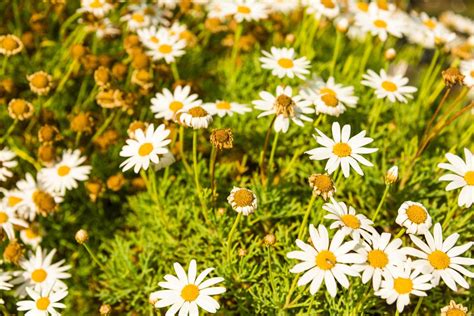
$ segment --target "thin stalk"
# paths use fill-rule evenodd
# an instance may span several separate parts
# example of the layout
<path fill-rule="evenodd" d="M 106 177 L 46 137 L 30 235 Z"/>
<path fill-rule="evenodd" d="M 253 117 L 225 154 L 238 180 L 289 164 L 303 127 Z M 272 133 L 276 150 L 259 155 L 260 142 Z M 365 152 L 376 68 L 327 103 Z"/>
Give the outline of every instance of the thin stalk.
<path fill-rule="evenodd" d="M 197 159 L 197 130 L 193 130 L 193 165 L 194 177 L 196 189 L 196 193 L 201 204 L 203 214 L 206 220 L 208 223 L 206 211 L 207 213 L 207 208 L 206 203 L 202 194 L 202 191 L 199 179 L 199 171 Z"/>
<path fill-rule="evenodd" d="M 218 153 L 217 149 L 213 146 L 211 150 L 210 163 L 210 175 L 211 187 L 211 191 L 213 199 L 215 199 L 215 192 L 216 188 L 215 181 L 215 169 L 217 158 Z"/>
<path fill-rule="evenodd" d="M 276 150 L 277 145 L 279 136 L 280 133 L 276 133 L 274 137 L 274 138 L 270 155 L 269 163 L 268 165 L 269 169 L 268 174 L 271 175 L 273 171 L 273 163 L 274 157 Z"/>
<path fill-rule="evenodd" d="M 312 207 L 317 197 L 316 195 L 312 194 L 311 198 L 309 202 L 304 216 L 298 232 L 298 238 L 296 239 L 300 239 L 303 237 L 310 213 L 311 213 Z"/>
<path fill-rule="evenodd" d="M 380 201 L 374 214 L 372 218 L 372 222 L 376 222 L 375 221 L 379 213 L 389 191 L 390 186 L 391 185 L 387 184 L 386 185 L 384 192 Z"/>
<path fill-rule="evenodd" d="M 342 40 L 342 33 L 338 31 L 336 33 L 336 42 L 335 46 L 332 60 L 331 65 L 331 71 L 330 69 L 331 76 L 334 76 L 335 69 L 339 53 Z"/>
<path fill-rule="evenodd" d="M 82 134 L 82 132 L 78 132 L 76 135 L 75 140 L 75 144 L 74 148 L 78 148 L 81 138 Z"/>
<path fill-rule="evenodd" d="M 233 46 L 231 54 L 231 60 L 230 67 L 234 70 L 236 58 L 239 51 L 240 46 L 239 44 L 240 40 L 243 30 L 243 25 L 242 23 L 238 23 L 236 29 L 235 28 L 234 41 Z"/>
<path fill-rule="evenodd" d="M 15 119 L 8 129 L 4 135 L 0 140 L 0 144 L 3 144 L 4 142 L 9 136 L 12 133 L 16 126 L 18 122 L 19 121 Z"/>
<path fill-rule="evenodd" d="M 296 288 L 297 283 L 298 285 L 299 274 L 297 274 L 293 279 L 293 280 L 291 283 L 290 289 L 288 290 L 288 294 L 286 294 L 285 303 L 285 304 L 282 309 L 286 309 L 290 307 L 291 296 L 292 296 Z"/>
<path fill-rule="evenodd" d="M 242 213 L 238 213 L 237 217 L 235 219 L 232 227 L 230 232 L 229 233 L 227 241 L 227 259 L 230 263 L 231 255 L 231 246 L 232 238 L 238 225 L 242 215 Z"/>
<path fill-rule="evenodd" d="M 424 139 L 426 136 L 428 132 L 431 128 L 435 120 L 444 104 L 447 98 L 452 90 L 450 86 L 445 92 L 445 93 L 442 98 L 442 99 L 439 104 L 430 120 L 425 129 L 423 135 L 422 139 Z"/>
<path fill-rule="evenodd" d="M 371 123 L 370 134 L 373 138 L 377 123 L 380 117 L 381 110 L 383 106 L 383 99 L 378 99 L 375 101 L 375 105 L 372 113 L 376 113 L 372 115 L 371 114 L 372 125 Z"/>
<path fill-rule="evenodd" d="M 176 62 L 172 62 L 174 63 L 171 63 L 171 68 L 173 76 L 175 82 L 178 82 L 180 79 L 180 77 Z"/>
<path fill-rule="evenodd" d="M 412 316 L 414 316 L 418 315 L 418 312 L 420 308 L 423 301 L 423 296 L 422 296 L 420 297 L 419 298 L 417 304 L 412 314 Z"/>
<path fill-rule="evenodd" d="M 394 239 L 399 238 L 404 235 L 404 234 L 406 231 L 405 227 L 404 229 L 403 227 L 399 232 L 394 238 Z"/>
<path fill-rule="evenodd" d="M 0 74 L 1 75 L 3 76 L 5 73 L 7 63 L 8 59 L 8 56 L 5 55 L 3 58 L 2 66 Z"/>
<path fill-rule="evenodd" d="M 190 166 L 187 161 L 186 156 L 184 152 L 184 126 L 181 125 L 179 129 L 179 137 L 180 141 L 179 148 L 181 159 L 186 170 L 188 174 L 192 174 L 192 170 Z"/>
<path fill-rule="evenodd" d="M 83 245 L 86 250 L 89 254 L 92 259 L 101 269 L 105 271 L 105 268 L 100 262 L 94 254 L 87 245 L 85 242 Z"/>
<path fill-rule="evenodd" d="M 366 41 L 364 45 L 365 49 L 364 54 L 361 61 L 359 69 L 359 74 L 361 74 L 365 72 L 365 70 L 367 63 L 372 51 L 373 47 L 373 41 L 371 35 L 368 34 L 366 37 Z"/>
<path fill-rule="evenodd" d="M 273 125 L 276 119 L 276 115 L 275 115 L 272 120 L 267 130 L 265 140 L 262 151 L 260 159 L 260 167 L 261 179 L 262 183 L 264 183 L 265 175 L 265 160 L 266 152 L 268 147 L 269 141 L 270 136 Z"/>
<path fill-rule="evenodd" d="M 112 122 L 116 115 L 116 111 L 113 111 L 111 115 L 110 114 L 106 120 L 105 120 L 96 132 L 91 139 L 91 143 L 97 139 L 98 137 L 102 135 L 102 134 L 110 124 Z"/>

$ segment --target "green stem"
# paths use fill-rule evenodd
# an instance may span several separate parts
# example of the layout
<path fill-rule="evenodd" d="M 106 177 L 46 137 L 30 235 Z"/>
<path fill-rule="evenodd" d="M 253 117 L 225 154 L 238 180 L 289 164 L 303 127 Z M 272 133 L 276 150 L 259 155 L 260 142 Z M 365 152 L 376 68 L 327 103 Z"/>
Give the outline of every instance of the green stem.
<path fill-rule="evenodd" d="M 337 30 L 336 38 L 336 42 L 335 46 L 332 60 L 331 64 L 331 68 L 330 72 L 332 77 L 334 76 L 335 69 L 340 49 L 342 38 L 342 33 L 338 31 Z"/>
<path fill-rule="evenodd" d="M 214 200 L 216 195 L 215 175 L 215 169 L 217 157 L 218 152 L 214 146 L 213 146 L 211 151 L 210 162 L 210 175 L 211 187 L 211 191 L 213 199 Z"/>
<path fill-rule="evenodd" d="M 315 201 L 317 196 L 313 194 L 312 194 L 311 198 L 309 202 L 304 216 L 298 232 L 298 239 L 300 239 L 302 238 L 305 231 L 310 213 L 311 213 L 312 207 Z"/>
<path fill-rule="evenodd" d="M 176 82 L 180 81 L 180 77 L 176 62 L 172 62 L 174 63 L 171 63 L 171 68 L 173 76 L 173 77 L 175 81 Z"/>
<path fill-rule="evenodd" d="M 274 138 L 270 155 L 268 167 L 269 167 L 269 172 L 268 170 L 269 177 L 272 173 L 273 169 L 273 163 L 274 157 L 276 150 L 277 145 L 279 136 L 280 133 L 276 133 L 274 137 Z"/>
<path fill-rule="evenodd" d="M 207 213 L 207 207 L 202 194 L 202 191 L 199 179 L 199 171 L 197 159 L 197 134 L 198 130 L 193 130 L 193 165 L 194 177 L 196 189 L 196 193 L 198 196 L 199 200 L 201 204 L 203 214 L 206 220 L 208 223 L 206 211 Z"/>
<path fill-rule="evenodd" d="M 235 65 L 236 58 L 240 48 L 239 42 L 243 31 L 243 25 L 242 23 L 238 23 L 235 32 L 234 37 L 234 41 L 232 50 L 231 55 L 231 60 L 230 67 L 234 69 Z"/>
<path fill-rule="evenodd" d="M 82 132 L 78 132 L 76 135 L 75 140 L 75 144 L 74 148 L 78 148 L 82 134 Z"/>
<path fill-rule="evenodd" d="M 265 160 L 266 152 L 268 147 L 269 141 L 270 136 L 273 125 L 276 119 L 276 115 L 275 115 L 272 120 L 267 130 L 263 147 L 260 159 L 259 168 L 260 166 L 261 180 L 263 184 L 265 181 Z"/>
<path fill-rule="evenodd" d="M 417 316 L 418 314 L 418 312 L 420 308 L 423 301 L 423 296 L 421 296 L 420 298 L 419 296 L 418 302 L 416 306 L 414 312 L 413 310 L 412 316 Z"/>
<path fill-rule="evenodd" d="M 400 238 L 406 231 L 405 227 L 404 229 L 403 227 L 399 232 L 394 238 L 395 239 Z"/>
<path fill-rule="evenodd" d="M 386 186 L 383 194 L 381 199 L 373 216 L 372 215 L 372 220 L 374 223 L 381 209 L 382 205 L 383 205 L 389 190 L 390 186 L 391 185 L 386 184 Z"/>
<path fill-rule="evenodd" d="M 242 213 L 238 213 L 237 217 L 235 219 L 232 227 L 230 232 L 229 233 L 227 243 L 227 259 L 230 263 L 231 255 L 231 246 L 232 238 L 234 234 L 240 220 L 242 215 Z"/>
<path fill-rule="evenodd" d="M 15 119 L 8 129 L 4 135 L 0 140 L 0 144 L 3 144 L 4 142 L 13 131 L 15 128 L 18 122 L 19 121 Z"/>
<path fill-rule="evenodd" d="M 185 142 L 184 133 L 184 126 L 181 125 L 179 129 L 179 137 L 180 141 L 179 148 L 181 159 L 186 170 L 188 174 L 192 174 L 192 170 L 190 166 L 187 161 L 186 156 L 184 153 L 184 140 Z"/>
<path fill-rule="evenodd" d="M 115 111 L 110 115 L 108 117 L 102 124 L 96 132 L 91 139 L 91 143 L 93 143 L 98 137 L 102 135 L 102 134 L 113 120 L 115 117 L 117 112 Z"/>
<path fill-rule="evenodd" d="M 90 249 L 87 245 L 87 244 L 84 243 L 83 245 L 86 250 L 89 254 L 94 262 L 104 271 L 105 271 L 105 268 L 100 262 Z"/>
<path fill-rule="evenodd" d="M 0 74 L 2 77 L 5 73 L 6 67 L 8 59 L 8 56 L 5 55 L 3 58 L 2 66 Z"/>

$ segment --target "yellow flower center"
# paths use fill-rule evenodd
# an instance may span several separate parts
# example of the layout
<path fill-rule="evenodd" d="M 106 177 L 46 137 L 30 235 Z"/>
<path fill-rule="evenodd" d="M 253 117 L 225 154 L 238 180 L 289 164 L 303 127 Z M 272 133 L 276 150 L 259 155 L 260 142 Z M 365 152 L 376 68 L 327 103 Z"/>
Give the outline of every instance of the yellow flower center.
<path fill-rule="evenodd" d="M 49 81 L 47 76 L 46 75 L 42 73 L 40 73 L 33 75 L 33 77 L 31 79 L 31 84 L 35 87 L 40 89 L 43 88 L 47 87 L 49 85 Z"/>
<path fill-rule="evenodd" d="M 385 252 L 381 250 L 375 249 L 376 250 L 371 250 L 368 254 L 368 261 L 370 265 L 371 266 L 375 268 L 384 268 L 388 263 L 388 257 Z"/>
<path fill-rule="evenodd" d="M 172 101 L 169 105 L 169 109 L 176 113 L 178 111 L 184 107 L 183 103 L 179 101 Z"/>
<path fill-rule="evenodd" d="M 383 81 L 382 84 L 382 88 L 389 92 L 393 92 L 397 91 L 397 85 L 390 81 Z"/>
<path fill-rule="evenodd" d="M 9 196 L 8 199 L 8 203 L 7 201 L 8 206 L 12 207 L 23 201 L 23 199 L 19 197 L 13 196 Z"/>
<path fill-rule="evenodd" d="M 46 311 L 50 304 L 50 301 L 48 297 L 41 297 L 36 301 L 36 305 L 37 309 L 42 311 Z"/>
<path fill-rule="evenodd" d="M 331 178 L 327 175 L 323 174 L 319 174 L 312 177 L 311 178 L 311 184 L 319 190 L 319 191 L 324 192 L 329 192 L 333 190 L 334 190 L 333 182 Z"/>
<path fill-rule="evenodd" d="M 432 266 L 436 269 L 441 270 L 446 269 L 450 264 L 450 259 L 448 255 L 442 251 L 438 250 L 434 250 L 431 254 L 428 255 L 428 260 Z"/>
<path fill-rule="evenodd" d="M 149 155 L 153 150 L 154 148 L 152 144 L 150 143 L 145 143 L 141 145 L 138 152 L 140 156 L 144 157 L 145 156 Z"/>
<path fill-rule="evenodd" d="M 47 277 L 47 273 L 44 269 L 40 268 L 35 270 L 34 270 L 31 275 L 31 278 L 34 282 L 39 283 L 43 282 Z"/>
<path fill-rule="evenodd" d="M 358 9 L 364 12 L 368 12 L 369 8 L 369 5 L 367 3 L 363 2 L 359 2 L 356 4 Z"/>
<path fill-rule="evenodd" d="M 351 147 L 346 143 L 341 142 L 337 143 L 333 146 L 333 153 L 337 156 L 342 158 L 345 157 L 350 156 L 352 152 L 352 151 Z"/>
<path fill-rule="evenodd" d="M 99 0 L 94 0 L 90 5 L 91 8 L 102 8 L 103 6 L 102 2 Z"/>
<path fill-rule="evenodd" d="M 186 301 L 195 301 L 199 295 L 200 290 L 199 289 L 196 285 L 192 284 L 187 284 L 189 285 L 184 286 L 181 292 L 181 297 Z"/>
<path fill-rule="evenodd" d="M 160 45 L 158 49 L 160 53 L 167 54 L 171 53 L 172 51 L 172 46 L 165 44 L 161 44 L 163 45 Z"/>
<path fill-rule="evenodd" d="M 193 117 L 198 117 L 198 118 L 207 116 L 208 114 L 208 112 L 206 110 L 199 106 L 197 106 L 192 108 L 187 112 Z"/>
<path fill-rule="evenodd" d="M 329 270 L 333 268 L 336 264 L 336 258 L 332 251 L 326 250 L 322 250 L 324 251 L 319 252 L 316 257 L 316 266 L 323 270 Z"/>
<path fill-rule="evenodd" d="M 394 279 L 394 290 L 400 294 L 407 294 L 411 292 L 413 288 L 413 283 L 411 279 L 407 278 L 403 278 L 399 277 Z"/>
<path fill-rule="evenodd" d="M 246 189 L 241 189 L 234 193 L 234 203 L 239 207 L 251 206 L 253 202 L 254 198 L 253 193 L 250 191 Z"/>
<path fill-rule="evenodd" d="M 238 6 L 237 8 L 237 12 L 243 14 L 247 14 L 251 13 L 251 9 L 247 6 Z"/>
<path fill-rule="evenodd" d="M 15 38 L 10 37 L 6 37 L 2 40 L 1 45 L 2 47 L 8 51 L 12 51 L 18 48 L 19 44 L 13 39 Z"/>
<path fill-rule="evenodd" d="M 49 193 L 42 191 L 37 190 L 33 194 L 33 201 L 38 208 L 40 212 L 45 212 L 47 213 L 52 211 L 55 209 L 57 205 L 54 199 Z"/>
<path fill-rule="evenodd" d="M 470 73 L 470 77 L 474 78 L 474 71 L 473 69 Z"/>
<path fill-rule="evenodd" d="M 350 214 L 346 214 L 341 217 L 342 222 L 348 227 L 353 228 L 351 229 L 356 229 L 360 228 L 360 222 L 358 218 L 354 215 Z"/>
<path fill-rule="evenodd" d="M 321 96 L 321 100 L 326 104 L 324 105 L 331 107 L 336 107 L 339 103 L 339 99 L 338 101 L 337 97 L 331 94 L 325 94 Z"/>
<path fill-rule="evenodd" d="M 427 218 L 427 214 L 425 210 L 421 207 L 417 205 L 411 205 L 411 206 L 407 208 L 406 213 L 409 220 L 416 224 L 421 224 L 425 222 Z"/>
<path fill-rule="evenodd" d="M 28 239 L 33 239 L 37 237 L 38 237 L 38 235 L 33 229 L 29 228 L 25 229 L 25 234 Z"/>
<path fill-rule="evenodd" d="M 20 99 L 15 99 L 10 102 L 9 106 L 12 112 L 16 115 L 22 115 L 26 113 L 30 110 L 27 103 L 24 100 Z"/>
<path fill-rule="evenodd" d="M 436 23 L 435 21 L 431 19 L 428 19 L 424 21 L 423 20 L 423 24 L 427 27 L 431 29 L 435 29 L 436 27 Z"/>
<path fill-rule="evenodd" d="M 387 24 L 384 20 L 378 19 L 373 22 L 373 23 L 375 27 L 385 29 L 387 28 Z"/>
<path fill-rule="evenodd" d="M 57 174 L 62 177 L 63 177 L 69 174 L 71 169 L 70 167 L 64 165 L 60 166 L 57 170 Z"/>
<path fill-rule="evenodd" d="M 143 15 L 138 13 L 134 13 L 132 16 L 132 20 L 133 20 L 139 23 L 143 23 L 144 21 L 144 17 Z"/>
<path fill-rule="evenodd" d="M 154 43 L 158 43 L 159 41 L 159 39 L 155 36 L 151 36 L 150 39 L 150 41 Z"/>
<path fill-rule="evenodd" d="M 325 8 L 331 9 L 335 8 L 335 3 L 331 0 L 321 0 L 321 2 Z"/>
<path fill-rule="evenodd" d="M 466 312 L 463 311 L 457 308 L 451 308 L 446 312 L 446 316 L 465 316 L 467 315 Z"/>
<path fill-rule="evenodd" d="M 324 87 L 320 89 L 319 92 L 322 95 L 329 94 L 335 96 L 337 95 L 335 91 L 330 88 Z"/>
<path fill-rule="evenodd" d="M 474 171 L 469 171 L 464 175 L 464 179 L 468 185 L 474 185 Z"/>
<path fill-rule="evenodd" d="M 7 214 L 4 212 L 0 211 L 0 224 L 3 224 L 7 222 L 9 218 Z"/>
<path fill-rule="evenodd" d="M 231 108 L 231 104 L 229 102 L 223 101 L 221 101 L 216 103 L 216 107 L 217 109 L 230 110 Z"/>
<path fill-rule="evenodd" d="M 288 69 L 293 68 L 294 64 L 292 60 L 287 58 L 280 58 L 278 61 L 279 66 L 281 66 L 283 68 Z"/>

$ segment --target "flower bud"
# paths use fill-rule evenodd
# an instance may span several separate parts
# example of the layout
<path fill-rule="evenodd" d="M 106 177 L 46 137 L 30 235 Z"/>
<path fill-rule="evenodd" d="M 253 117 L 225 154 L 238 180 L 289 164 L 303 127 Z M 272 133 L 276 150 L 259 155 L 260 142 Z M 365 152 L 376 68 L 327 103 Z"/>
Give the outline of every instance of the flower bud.
<path fill-rule="evenodd" d="M 82 244 L 86 243 L 89 238 L 88 232 L 86 230 L 82 229 L 81 229 L 77 231 L 75 235 L 75 238 L 77 242 L 78 243 L 82 245 Z"/>
<path fill-rule="evenodd" d="M 396 166 L 392 166 L 387 172 L 385 176 L 385 183 L 389 185 L 395 183 L 398 179 L 398 167 Z"/>

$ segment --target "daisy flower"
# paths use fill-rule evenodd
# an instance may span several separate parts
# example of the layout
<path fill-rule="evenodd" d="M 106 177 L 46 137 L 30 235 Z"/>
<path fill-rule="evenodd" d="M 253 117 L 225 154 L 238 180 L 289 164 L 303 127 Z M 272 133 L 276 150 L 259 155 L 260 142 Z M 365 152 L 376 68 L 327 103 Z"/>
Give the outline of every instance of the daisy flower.
<path fill-rule="evenodd" d="M 362 31 L 366 33 L 370 33 L 374 36 L 376 36 L 382 41 L 386 41 L 389 35 L 391 35 L 400 38 L 402 37 L 403 21 L 391 12 L 383 10 L 381 10 L 374 6 L 369 6 L 369 9 L 367 13 L 358 13 L 355 18 L 356 22 L 355 21 L 356 26 L 360 27 Z"/>
<path fill-rule="evenodd" d="M 337 293 L 337 286 L 336 281 L 345 288 L 349 288 L 349 281 L 346 275 L 355 276 L 359 276 L 355 269 L 349 265 L 364 262 L 364 258 L 359 254 L 352 252 L 358 241 L 353 240 L 344 243 L 344 233 L 338 230 L 330 242 L 326 227 L 320 224 L 317 230 L 312 223 L 309 227 L 312 245 L 307 244 L 299 239 L 296 240 L 296 244 L 303 251 L 293 251 L 287 254 L 288 258 L 301 260 L 302 262 L 295 265 L 289 272 L 296 273 L 306 272 L 298 279 L 298 286 L 303 286 L 310 283 L 310 292 L 313 296 L 319 290 L 324 280 L 326 288 L 331 296 L 335 297 Z"/>
<path fill-rule="evenodd" d="M 42 241 L 42 237 L 39 233 L 38 229 L 32 226 L 29 227 L 20 231 L 20 238 L 26 245 L 30 245 L 33 249 L 36 249 Z"/>
<path fill-rule="evenodd" d="M 414 234 L 418 235 L 423 234 L 432 226 L 432 221 L 431 217 L 425 207 L 420 203 L 409 201 L 405 201 L 400 207 L 398 211 L 398 215 L 396 219 L 396 222 L 398 225 L 406 227 L 407 231 L 406 232 L 410 234 Z"/>
<path fill-rule="evenodd" d="M 312 174 L 308 179 L 309 184 L 312 190 L 312 194 L 315 196 L 319 196 L 321 195 L 324 201 L 332 197 L 336 190 L 334 183 L 330 176 L 326 174 Z"/>
<path fill-rule="evenodd" d="M 6 147 L 0 150 L 0 181 L 6 181 L 9 177 L 13 176 L 13 174 L 10 170 L 11 168 L 16 167 L 18 163 L 13 159 L 17 156 L 14 152 L 10 151 L 8 147 Z"/>
<path fill-rule="evenodd" d="M 8 282 L 12 279 L 10 272 L 0 270 L 0 290 L 8 291 L 9 290 L 14 286 Z"/>
<path fill-rule="evenodd" d="M 445 156 L 450 163 L 442 163 L 438 164 L 438 167 L 453 172 L 442 176 L 439 180 L 442 181 L 451 181 L 446 187 L 446 190 L 449 191 L 463 187 L 458 198 L 458 205 L 467 207 L 468 209 L 474 202 L 474 159 L 473 154 L 469 149 L 465 148 L 464 150 L 465 158 L 465 162 L 463 159 L 456 155 L 448 153 Z"/>
<path fill-rule="evenodd" d="M 267 7 L 271 12 L 280 12 L 286 14 L 291 12 L 298 8 L 300 4 L 299 1 L 278 0 L 263 0 Z"/>
<path fill-rule="evenodd" d="M 256 21 L 267 18 L 267 8 L 265 4 L 257 0 L 234 0 L 230 2 L 223 3 L 222 8 L 223 12 L 225 12 L 225 15 L 232 15 L 235 20 L 239 23 L 246 21 Z"/>
<path fill-rule="evenodd" d="M 311 104 L 309 101 L 305 100 L 298 94 L 293 96 L 292 88 L 288 86 L 286 87 L 278 86 L 276 90 L 276 95 L 274 96 L 270 93 L 266 91 L 263 91 L 259 94 L 262 100 L 252 101 L 256 108 L 256 109 L 264 111 L 257 117 L 262 117 L 270 115 L 276 115 L 276 118 L 274 122 L 274 128 L 276 132 L 280 132 L 287 133 L 291 119 L 296 124 L 300 126 L 304 125 L 303 121 L 312 121 L 312 119 L 304 114 L 309 114 L 314 113 L 314 109 L 311 108 Z"/>
<path fill-rule="evenodd" d="M 273 75 L 279 78 L 287 77 L 292 78 L 297 77 L 301 79 L 305 79 L 305 75 L 309 74 L 310 61 L 305 57 L 296 58 L 294 48 L 280 48 L 272 47 L 270 52 L 262 51 L 262 54 L 265 56 L 259 59 L 262 64 L 262 68 L 271 70 Z"/>
<path fill-rule="evenodd" d="M 324 16 L 330 19 L 337 17 L 340 13 L 340 7 L 337 0 L 304 0 L 303 3 L 307 8 L 307 13 L 316 15 L 317 20 Z"/>
<path fill-rule="evenodd" d="M 15 235 L 14 224 L 15 226 L 24 227 L 28 227 L 28 223 L 21 219 L 17 218 L 15 213 L 11 208 L 7 208 L 5 204 L 4 202 L 0 203 L 0 230 L 3 230 L 6 234 L 9 240 L 15 239 Z"/>
<path fill-rule="evenodd" d="M 157 93 L 154 98 L 151 99 L 151 111 L 155 114 L 155 118 L 163 118 L 166 120 L 171 120 L 175 118 L 177 112 L 185 107 L 193 107 L 200 106 L 202 103 L 197 94 L 191 94 L 191 86 L 177 86 L 173 92 L 165 88 L 163 89 L 161 93 Z"/>
<path fill-rule="evenodd" d="M 78 187 L 78 181 L 86 181 L 90 172 L 92 167 L 88 165 L 82 165 L 87 158 L 85 156 L 81 156 L 80 150 L 71 150 L 69 149 L 64 152 L 60 161 L 55 165 L 49 168 L 44 168 L 38 173 L 38 178 L 43 185 L 48 189 L 63 195 L 65 194 L 67 190 L 71 190 Z"/>
<path fill-rule="evenodd" d="M 255 194 L 251 190 L 237 187 L 233 187 L 227 199 L 228 202 L 236 212 L 241 213 L 246 216 L 250 214 L 254 213 L 257 208 L 257 198 Z"/>
<path fill-rule="evenodd" d="M 27 311 L 25 315 L 39 315 L 43 316 L 52 315 L 61 315 L 56 309 L 64 309 L 66 306 L 62 303 L 59 302 L 68 295 L 67 289 L 54 290 L 50 287 L 43 287 L 43 288 L 36 290 L 30 288 L 26 288 L 26 291 L 30 299 L 17 302 L 17 311 Z"/>
<path fill-rule="evenodd" d="M 161 37 L 166 36 L 163 33 L 165 32 L 161 27 L 159 32 L 155 26 L 151 26 L 149 27 L 142 28 L 138 30 L 137 29 L 137 34 L 142 44 L 149 49 L 153 50 L 154 49 L 158 49 L 158 45 Z"/>
<path fill-rule="evenodd" d="M 329 212 L 329 215 L 324 216 L 325 219 L 335 220 L 334 221 L 329 228 L 332 229 L 338 228 L 346 235 L 350 235 L 355 240 L 359 240 L 361 236 L 365 239 L 370 239 L 371 234 L 377 231 L 372 226 L 374 223 L 365 216 L 361 214 L 357 214 L 355 210 L 352 206 L 347 207 L 347 205 L 343 202 L 338 202 L 333 198 L 331 198 L 331 202 L 324 204 L 323 209 Z"/>
<path fill-rule="evenodd" d="M 30 252 L 27 258 L 23 258 L 18 265 L 23 269 L 14 273 L 19 276 L 12 281 L 13 284 L 21 284 L 15 291 L 21 296 L 26 294 L 25 289 L 30 288 L 38 289 L 51 287 L 54 289 L 67 289 L 66 284 L 61 280 L 70 278 L 71 276 L 67 271 L 72 267 L 69 265 L 64 265 L 65 261 L 64 259 L 54 263 L 51 263 L 56 252 L 55 248 L 48 253 L 46 250 L 42 250 L 41 247 L 37 247 L 35 252 Z"/>
<path fill-rule="evenodd" d="M 165 153 L 161 158 L 158 164 L 154 165 L 155 172 L 156 171 L 158 171 L 162 169 L 166 168 L 174 163 L 176 160 L 174 156 L 171 152 L 167 152 L 169 153 Z"/>
<path fill-rule="evenodd" d="M 219 309 L 220 305 L 212 296 L 222 294 L 227 290 L 224 287 L 215 285 L 225 280 L 220 277 L 215 277 L 204 280 L 208 274 L 214 270 L 214 268 L 209 268 L 197 275 L 197 269 L 196 262 L 194 259 L 190 262 L 187 274 L 179 263 L 174 263 L 174 268 L 176 276 L 168 274 L 164 277 L 165 281 L 158 284 L 165 289 L 157 291 L 150 294 L 150 300 L 156 308 L 161 308 L 171 306 L 166 313 L 166 315 L 174 315 L 178 313 L 181 315 L 186 315 L 199 316 L 199 307 L 209 313 L 214 313 Z"/>
<path fill-rule="evenodd" d="M 364 284 L 372 279 L 372 284 L 375 291 L 379 289 L 381 282 L 383 273 L 387 272 L 392 273 L 395 266 L 402 264 L 406 261 L 406 255 L 403 248 L 399 248 L 402 246 L 402 239 L 397 238 L 390 241 L 392 236 L 388 233 L 382 233 L 381 235 L 374 231 L 371 236 L 360 244 L 356 249 L 356 252 L 363 256 L 365 260 L 362 264 L 356 264 L 352 267 L 357 271 L 362 273 L 362 281 Z"/>
<path fill-rule="evenodd" d="M 392 76 L 387 74 L 384 69 L 380 69 L 380 74 L 378 74 L 374 71 L 369 69 L 366 74 L 363 75 L 361 83 L 366 86 L 373 88 L 378 99 L 382 99 L 387 98 L 392 102 L 400 102 L 407 103 L 409 98 L 410 99 L 414 98 L 412 94 L 416 92 L 418 88 L 410 86 L 406 86 L 409 80 L 401 75 L 396 75 Z"/>
<path fill-rule="evenodd" d="M 151 162 L 155 164 L 159 163 L 162 156 L 170 151 L 166 146 L 172 141 L 168 138 L 170 131 L 166 129 L 164 124 L 159 125 L 155 130 L 154 125 L 150 124 L 145 132 L 140 129 L 135 130 L 135 138 L 127 140 L 120 153 L 118 154 L 122 157 L 127 157 L 127 159 L 122 162 L 120 166 L 124 172 L 132 168 L 136 174 L 142 169 L 147 170 Z"/>
<path fill-rule="evenodd" d="M 469 87 L 474 87 L 474 59 L 470 60 L 461 61 L 460 64 L 460 70 L 461 74 L 465 76 L 464 79 L 464 84 Z"/>
<path fill-rule="evenodd" d="M 472 245 L 472 241 L 460 246 L 455 246 L 460 235 L 456 233 L 449 236 L 443 241 L 442 228 L 440 224 L 435 223 L 432 235 L 430 231 L 426 231 L 424 235 L 426 243 L 414 235 L 410 235 L 411 240 L 419 249 L 409 247 L 407 253 L 420 259 L 414 262 L 415 267 L 425 273 L 432 273 L 434 278 L 432 282 L 434 286 L 438 286 L 440 277 L 452 291 L 457 291 L 456 283 L 467 289 L 469 288 L 468 282 L 464 279 L 463 275 L 474 279 L 474 273 L 463 267 L 474 265 L 474 259 L 459 256 L 469 250 Z"/>
<path fill-rule="evenodd" d="M 391 272 L 387 271 L 383 274 L 384 280 L 382 281 L 381 288 L 374 294 L 386 300 L 387 304 L 392 304 L 396 301 L 397 310 L 401 313 L 406 305 L 410 304 L 410 295 L 421 296 L 428 296 L 425 292 L 433 287 L 430 281 L 433 275 L 429 274 L 421 274 L 421 271 L 417 270 L 409 258 L 408 260 L 399 266 L 393 267 Z"/>
<path fill-rule="evenodd" d="M 177 113 L 178 121 L 182 124 L 186 126 L 191 127 L 194 129 L 208 128 L 208 127 L 213 120 L 212 114 L 209 113 L 204 107 L 199 105 L 200 106 L 187 106 L 185 107 Z"/>
<path fill-rule="evenodd" d="M 310 101 L 315 105 L 317 114 L 322 113 L 329 115 L 336 116 L 336 117 L 345 112 L 348 107 L 353 108 L 356 106 L 359 98 L 354 95 L 354 87 L 350 86 L 345 86 L 335 83 L 334 77 L 330 77 L 326 82 L 320 78 L 316 78 L 308 83 L 309 87 L 302 90 L 301 95 L 306 99 Z"/>
<path fill-rule="evenodd" d="M 242 114 L 253 111 L 244 104 L 240 104 L 236 102 L 229 102 L 222 100 L 218 100 L 212 103 L 207 103 L 203 105 L 204 109 L 212 115 L 218 115 L 219 117 L 223 117 L 226 115 L 231 116 L 235 113 Z"/>
<path fill-rule="evenodd" d="M 107 0 L 81 0 L 81 8 L 78 9 L 78 12 L 85 12 L 93 14 L 95 17 L 100 18 L 104 17 L 113 7 L 112 6 Z"/>
<path fill-rule="evenodd" d="M 181 56 L 185 54 L 184 48 L 186 47 L 186 41 L 182 39 L 175 35 L 171 35 L 165 31 L 157 32 L 157 41 L 158 41 L 154 47 L 147 51 L 147 54 L 151 56 L 154 61 L 157 61 L 163 59 L 169 64 L 175 62 L 176 58 Z"/>
<path fill-rule="evenodd" d="M 334 122 L 332 125 L 332 129 L 333 139 L 329 138 L 318 129 L 315 129 L 319 136 L 313 135 L 317 142 L 319 144 L 323 146 L 304 152 L 309 155 L 311 160 L 328 160 L 326 164 L 325 169 L 330 175 L 341 166 L 342 171 L 345 177 L 349 177 L 351 167 L 360 175 L 365 175 L 359 165 L 360 163 L 366 166 L 373 166 L 373 164 L 363 157 L 362 154 L 369 154 L 377 151 L 377 148 L 366 148 L 364 146 L 372 142 L 372 138 L 365 137 L 366 132 L 364 131 L 350 138 L 351 129 L 350 125 L 345 125 L 341 128 L 338 122 Z"/>
<path fill-rule="evenodd" d="M 441 313 L 440 316 L 468 316 L 468 309 L 461 304 L 456 304 L 455 300 L 451 300 L 449 304 L 441 309 Z"/>

